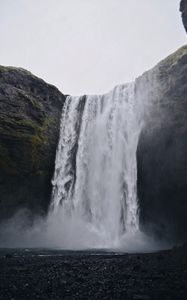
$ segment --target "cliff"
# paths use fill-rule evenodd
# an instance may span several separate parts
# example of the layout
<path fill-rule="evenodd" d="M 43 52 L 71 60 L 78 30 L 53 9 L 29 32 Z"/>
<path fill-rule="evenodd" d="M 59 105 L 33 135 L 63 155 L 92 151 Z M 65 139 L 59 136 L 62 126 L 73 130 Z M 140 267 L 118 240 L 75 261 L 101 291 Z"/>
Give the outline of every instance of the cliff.
<path fill-rule="evenodd" d="M 137 154 L 138 166 L 138 192 L 140 204 L 140 220 L 142 228 L 148 231 L 152 231 L 157 235 L 164 238 L 182 240 L 187 239 L 187 147 L 187 46 L 184 46 L 157 65 L 154 69 L 146 73 L 137 80 L 137 85 L 147 85 L 148 89 L 147 93 L 151 103 L 148 116 L 145 119 L 145 125 L 140 137 Z"/>
<path fill-rule="evenodd" d="M 51 179 L 53 174 L 56 149 L 58 140 L 59 128 L 62 106 L 64 102 L 65 98 L 55 87 L 44 82 L 27 71 L 20 68 L 6 67 L 0 66 L 0 219 L 6 218 L 12 215 L 20 208 L 28 208 L 34 211 L 46 211 L 49 203 L 51 191 Z"/>

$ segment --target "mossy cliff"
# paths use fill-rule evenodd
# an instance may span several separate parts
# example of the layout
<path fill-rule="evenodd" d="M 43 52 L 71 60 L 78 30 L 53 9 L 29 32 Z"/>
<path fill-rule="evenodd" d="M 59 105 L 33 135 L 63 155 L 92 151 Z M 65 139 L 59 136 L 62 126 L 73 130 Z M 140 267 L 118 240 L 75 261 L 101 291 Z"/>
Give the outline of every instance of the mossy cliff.
<path fill-rule="evenodd" d="M 54 168 L 55 154 L 58 141 L 59 126 L 62 108 L 65 98 L 55 87 L 34 76 L 29 72 L 19 68 L 5 67 L 0 66 L 0 219 L 10 216 L 19 208 L 29 208 L 32 210 L 45 211 L 49 203 L 51 191 L 51 180 Z"/>

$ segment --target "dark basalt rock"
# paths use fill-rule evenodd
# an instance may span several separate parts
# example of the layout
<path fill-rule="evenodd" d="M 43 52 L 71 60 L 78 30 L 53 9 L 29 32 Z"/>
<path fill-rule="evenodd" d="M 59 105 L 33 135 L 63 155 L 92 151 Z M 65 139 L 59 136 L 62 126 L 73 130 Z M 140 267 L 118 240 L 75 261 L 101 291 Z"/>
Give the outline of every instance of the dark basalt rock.
<path fill-rule="evenodd" d="M 144 230 L 150 231 L 163 238 L 178 240 L 187 240 L 187 46 L 184 46 L 159 64 L 153 70 L 148 72 L 138 79 L 137 85 L 143 85 L 149 77 L 148 87 L 148 97 L 153 101 L 149 114 L 146 118 L 145 125 L 140 137 L 137 154 L 138 168 L 138 191 L 140 206 L 140 219 L 141 225 Z M 156 81 L 156 86 L 150 84 Z"/>
<path fill-rule="evenodd" d="M 27 252 L 23 249 L 13 249 L 6 255 L 5 249 L 0 250 L 0 300 L 11 299 L 73 299 L 77 300 L 82 299 L 88 299 L 111 300 L 116 299 L 135 300 L 186 300 L 187 296 L 187 250 L 182 247 L 174 249 L 157 253 L 127 254 L 105 252 L 101 253 L 85 251 L 77 252 L 73 251 L 68 253 L 68 251 L 31 249 Z M 7 255 L 13 256 L 8 258 Z"/>
<path fill-rule="evenodd" d="M 51 191 L 51 180 L 54 168 L 55 154 L 58 141 L 60 117 L 62 108 L 65 98 L 55 87 L 34 76 L 29 72 L 19 68 L 5 67 L 0 66 L 0 219 L 6 218 L 14 214 L 20 208 L 28 208 L 33 211 L 46 210 L 49 203 Z"/>
<path fill-rule="evenodd" d="M 187 30 L 187 0 L 181 0 L 180 5 L 180 10 L 182 14 L 182 18 L 183 24 L 185 28 L 186 32 Z"/>

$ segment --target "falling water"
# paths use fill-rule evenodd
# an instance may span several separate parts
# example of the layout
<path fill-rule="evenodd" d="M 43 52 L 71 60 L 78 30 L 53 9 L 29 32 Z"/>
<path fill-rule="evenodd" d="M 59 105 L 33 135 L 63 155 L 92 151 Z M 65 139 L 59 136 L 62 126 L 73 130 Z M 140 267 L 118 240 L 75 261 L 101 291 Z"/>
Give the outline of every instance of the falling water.
<path fill-rule="evenodd" d="M 139 136 L 142 126 L 142 121 L 141 104 L 139 100 L 135 95 L 135 83 L 117 86 L 114 90 L 107 94 L 99 96 L 92 96 L 76 97 L 68 96 L 63 109 L 59 143 L 56 157 L 55 172 L 53 182 L 53 191 L 51 209 L 54 214 L 61 211 L 62 218 L 65 218 L 68 227 L 68 222 L 78 218 L 89 231 L 91 236 L 94 235 L 94 239 L 99 241 L 94 244 L 99 247 L 111 247 L 119 244 L 122 237 L 127 234 L 133 234 L 139 230 L 138 206 L 137 191 L 137 170 L 136 153 Z M 90 247 L 94 245 L 90 242 Z M 76 232 L 76 225 L 74 229 Z"/>

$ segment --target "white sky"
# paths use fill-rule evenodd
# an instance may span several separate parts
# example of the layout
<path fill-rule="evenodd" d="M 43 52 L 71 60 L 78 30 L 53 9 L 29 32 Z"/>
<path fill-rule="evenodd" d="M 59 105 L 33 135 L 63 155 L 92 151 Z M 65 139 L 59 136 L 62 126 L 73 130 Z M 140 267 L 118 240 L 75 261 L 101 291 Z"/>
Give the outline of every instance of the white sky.
<path fill-rule="evenodd" d="M 112 89 L 114 85 L 130 81 L 148 69 L 186 43 L 186 35 L 183 27 L 179 10 L 179 0 L 0 0 L 0 64 L 23 67 L 50 83 L 55 85 L 64 93 L 75 95 L 87 93 L 102 93 Z"/>

